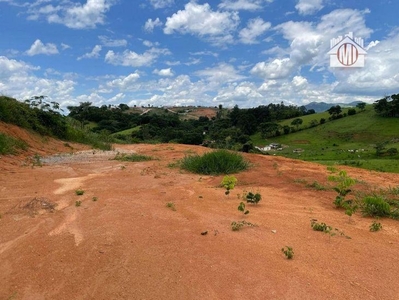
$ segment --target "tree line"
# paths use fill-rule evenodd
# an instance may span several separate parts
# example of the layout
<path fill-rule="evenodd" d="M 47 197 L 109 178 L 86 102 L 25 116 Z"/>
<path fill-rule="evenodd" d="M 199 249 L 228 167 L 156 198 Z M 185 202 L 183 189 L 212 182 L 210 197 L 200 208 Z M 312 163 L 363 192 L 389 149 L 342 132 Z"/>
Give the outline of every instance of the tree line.
<path fill-rule="evenodd" d="M 88 102 L 84 102 L 77 106 L 68 106 L 69 116 L 79 121 L 82 127 L 91 122 L 97 124 L 91 129 L 96 132 L 105 131 L 113 134 L 123 130 L 139 126 L 138 130 L 131 133 L 129 140 L 138 142 L 147 141 L 172 142 L 187 144 L 204 144 L 211 147 L 226 148 L 242 148 L 250 142 L 250 136 L 260 130 L 274 135 L 280 128 L 275 124 L 282 120 L 316 113 L 314 110 L 307 110 L 304 106 L 300 107 L 282 104 L 271 104 L 254 108 L 240 109 L 237 105 L 231 110 L 224 109 L 222 105 L 216 108 L 216 116 L 211 118 L 203 116 L 195 120 L 181 120 L 178 113 L 170 113 L 167 109 L 161 114 L 154 113 L 142 114 L 130 111 L 126 104 L 121 104 L 117 106 L 105 106 L 97 107 Z M 126 139 L 126 136 L 117 134 L 116 138 Z"/>

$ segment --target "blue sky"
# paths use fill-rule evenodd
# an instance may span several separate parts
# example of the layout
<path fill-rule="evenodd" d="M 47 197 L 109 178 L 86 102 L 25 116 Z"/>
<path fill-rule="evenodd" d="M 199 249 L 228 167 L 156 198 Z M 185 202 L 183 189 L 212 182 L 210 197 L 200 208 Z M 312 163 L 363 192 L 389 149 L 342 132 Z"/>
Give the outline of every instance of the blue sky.
<path fill-rule="evenodd" d="M 225 106 L 254 107 L 282 101 L 286 104 L 303 105 L 313 101 L 337 102 L 365 101 L 370 103 L 387 95 L 399 92 L 399 24 L 397 16 L 399 5 L 397 0 L 366 0 L 362 1 L 316 0 L 183 0 L 0 0 L 0 16 L 2 23 L 0 30 L 0 94 L 23 100 L 36 95 L 44 95 L 60 103 L 63 107 L 89 101 L 98 106 L 120 104 L 165 106 L 180 105 Z M 364 47 L 367 51 L 364 68 L 330 68 L 330 39 L 350 33 L 364 39 Z"/>

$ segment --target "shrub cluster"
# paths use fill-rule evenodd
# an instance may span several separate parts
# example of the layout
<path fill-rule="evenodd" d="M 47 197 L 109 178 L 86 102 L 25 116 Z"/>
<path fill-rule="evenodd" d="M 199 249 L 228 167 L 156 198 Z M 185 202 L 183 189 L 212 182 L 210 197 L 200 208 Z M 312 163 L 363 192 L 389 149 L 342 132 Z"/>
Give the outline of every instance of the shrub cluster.
<path fill-rule="evenodd" d="M 225 150 L 218 150 L 209 152 L 201 156 L 199 155 L 193 155 L 184 157 L 181 161 L 181 168 L 194 173 L 208 175 L 216 175 L 238 173 L 236 172 L 242 171 L 248 168 L 249 164 L 243 158 L 240 154 L 232 152 Z"/>

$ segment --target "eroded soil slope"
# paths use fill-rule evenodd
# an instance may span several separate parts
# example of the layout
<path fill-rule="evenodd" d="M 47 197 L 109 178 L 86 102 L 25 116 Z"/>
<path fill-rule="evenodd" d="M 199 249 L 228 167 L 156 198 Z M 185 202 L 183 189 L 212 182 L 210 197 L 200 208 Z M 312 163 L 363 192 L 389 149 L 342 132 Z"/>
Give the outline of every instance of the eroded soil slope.
<path fill-rule="evenodd" d="M 305 184 L 315 182 L 327 186 L 328 172 L 324 166 L 271 156 L 249 155 L 244 156 L 253 164 L 250 170 L 237 174 L 238 184 L 228 198 L 219 186 L 223 176 L 202 176 L 188 173 L 167 166 L 188 154 L 210 151 L 202 147 L 163 144 L 118 146 L 114 152 L 88 151 L 45 159 L 42 167 L 0 161 L 2 168 L 0 175 L 0 299 L 399 299 L 399 286 L 396 282 L 399 275 L 399 222 L 387 219 L 380 220 L 384 229 L 373 234 L 368 229 L 373 220 L 355 214 L 350 222 L 344 212 L 333 208 L 334 191 L 309 188 Z M 381 187 L 398 186 L 399 175 L 345 168 L 351 176 L 359 180 L 354 190 L 375 190 Z M 240 201 L 237 196 L 245 191 L 261 192 L 263 198 L 258 205 L 246 205 L 251 212 L 245 216 L 236 209 Z M 157 159 L 146 162 L 123 162 L 112 160 L 117 152 L 135 152 L 152 156 Z M 329 236 L 312 230 L 310 223 L 313 218 L 339 229 L 344 235 Z M 245 227 L 236 233 L 231 230 L 231 222 L 242 220 L 253 223 L 257 227 Z M 294 249 L 294 258 L 287 261 L 280 249 L 287 245 Z M 85 193 L 79 196 L 74 192 L 79 188 Z M 173 202 L 175 210 L 165 206 Z M 75 206 L 76 201 L 81 201 L 81 206 Z"/>

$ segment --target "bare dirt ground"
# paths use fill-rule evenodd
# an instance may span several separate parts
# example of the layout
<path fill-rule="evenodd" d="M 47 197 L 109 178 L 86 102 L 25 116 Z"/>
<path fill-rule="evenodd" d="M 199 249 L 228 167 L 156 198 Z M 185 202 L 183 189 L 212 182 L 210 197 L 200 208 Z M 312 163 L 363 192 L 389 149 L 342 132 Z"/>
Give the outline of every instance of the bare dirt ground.
<path fill-rule="evenodd" d="M 382 219 L 383 230 L 375 233 L 368 231 L 373 220 L 356 214 L 350 222 L 344 212 L 333 208 L 334 192 L 330 190 L 320 191 L 307 187 L 304 182 L 326 185 L 328 173 L 325 166 L 272 156 L 244 155 L 253 165 L 248 171 L 237 174 L 238 184 L 228 198 L 220 186 L 222 176 L 202 176 L 181 171 L 167 166 L 190 153 L 202 153 L 210 149 L 199 147 L 168 144 L 152 145 L 116 145 L 114 152 L 85 150 L 77 153 L 43 158 L 41 167 L 26 163 L 27 156 L 43 148 L 41 155 L 65 151 L 63 143 L 48 140 L 34 146 L 38 149 L 13 157 L 0 157 L 0 299 L 353 299 L 399 299 L 399 255 L 399 221 Z M 345 167 L 350 175 L 359 181 L 354 190 L 372 190 L 380 187 L 399 186 L 399 175 L 373 172 Z M 237 196 L 245 191 L 260 191 L 264 199 L 257 205 L 246 205 L 251 212 L 245 216 L 236 209 L 240 201 Z M 158 160 L 144 162 L 123 162 L 112 160 L 117 151 L 135 152 L 152 156 Z M 312 218 L 342 230 L 351 240 L 339 235 L 331 237 L 324 233 L 313 231 L 310 225 Z M 231 231 L 231 222 L 242 220 L 254 223 L 257 227 L 245 227 L 237 232 Z M 287 245 L 294 249 L 294 259 L 287 260 L 280 249 Z M 74 192 L 79 188 L 85 191 L 80 197 Z M 172 201 L 176 210 L 165 206 Z M 75 206 L 76 201 L 83 201 L 80 207 Z"/>

